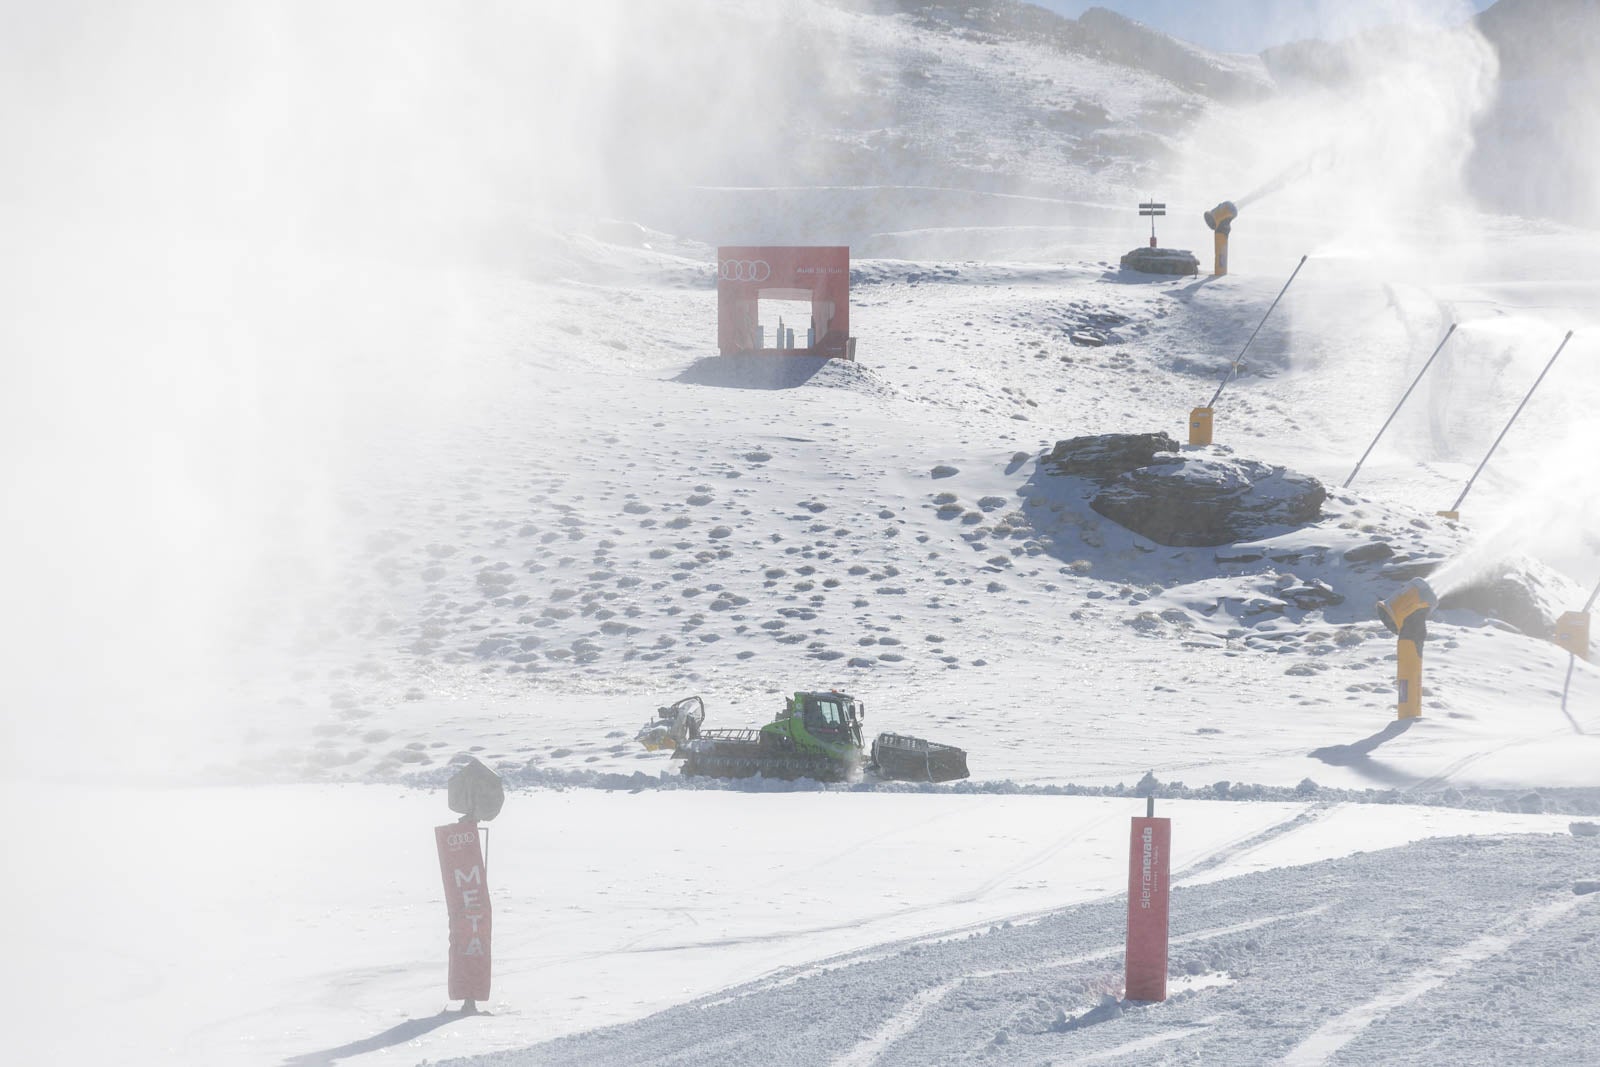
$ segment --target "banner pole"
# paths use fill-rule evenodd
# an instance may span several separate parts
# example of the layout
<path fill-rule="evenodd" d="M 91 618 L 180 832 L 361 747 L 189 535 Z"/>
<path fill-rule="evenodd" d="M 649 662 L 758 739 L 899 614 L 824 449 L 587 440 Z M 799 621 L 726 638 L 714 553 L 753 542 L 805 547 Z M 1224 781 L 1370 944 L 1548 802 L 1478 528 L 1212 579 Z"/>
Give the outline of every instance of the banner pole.
<path fill-rule="evenodd" d="M 1231 363 L 1229 371 L 1223 378 L 1207 407 L 1214 407 L 1225 386 L 1235 373 L 1245 354 L 1257 335 L 1292 283 L 1307 259 L 1308 255 L 1302 255 L 1301 259 L 1285 284 L 1245 343 L 1240 352 Z"/>
<path fill-rule="evenodd" d="M 1353 470 L 1341 487 L 1347 488 L 1355 478 L 1361 467 L 1411 394 L 1458 327 L 1453 321 L 1444 336 L 1405 392 L 1370 444 L 1357 462 Z"/>
<path fill-rule="evenodd" d="M 1450 512 L 1459 512 L 1460 507 L 1476 480 L 1513 424 L 1573 335 L 1573 331 L 1569 330 L 1554 354 L 1536 379 L 1532 386 L 1493 443 L 1451 508 Z"/>

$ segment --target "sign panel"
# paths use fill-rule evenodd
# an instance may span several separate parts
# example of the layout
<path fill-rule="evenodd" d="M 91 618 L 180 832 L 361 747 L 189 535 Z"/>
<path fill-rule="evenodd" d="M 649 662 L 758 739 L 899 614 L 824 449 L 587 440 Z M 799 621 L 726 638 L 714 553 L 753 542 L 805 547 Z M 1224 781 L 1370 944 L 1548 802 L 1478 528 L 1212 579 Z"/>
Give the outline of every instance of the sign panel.
<path fill-rule="evenodd" d="M 1125 959 L 1125 1000 L 1164 1001 L 1167 995 L 1170 849 L 1171 819 L 1142 817 L 1133 819 L 1130 848 L 1128 914 Z"/>
<path fill-rule="evenodd" d="M 719 353 L 725 355 L 784 351 L 788 354 L 852 358 L 849 334 L 849 301 L 850 259 L 848 246 L 720 246 L 717 251 L 718 333 Z M 760 299 L 810 301 L 810 323 L 802 323 L 794 332 L 811 338 L 808 347 L 764 349 L 758 307 Z"/>
<path fill-rule="evenodd" d="M 450 999 L 487 1000 L 490 994 L 492 920 L 479 829 L 475 821 L 468 820 L 435 827 L 436 840 L 449 918 L 449 958 L 448 995 Z"/>

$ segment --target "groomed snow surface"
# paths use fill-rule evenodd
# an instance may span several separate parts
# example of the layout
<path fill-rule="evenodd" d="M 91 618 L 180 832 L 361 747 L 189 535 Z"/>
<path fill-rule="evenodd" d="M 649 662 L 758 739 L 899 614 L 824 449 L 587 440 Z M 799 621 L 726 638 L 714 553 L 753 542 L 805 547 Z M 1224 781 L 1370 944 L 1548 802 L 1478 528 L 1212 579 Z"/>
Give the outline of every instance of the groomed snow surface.
<path fill-rule="evenodd" d="M 1600 873 L 1600 838 L 1572 836 L 1566 817 L 1368 804 L 1160 802 L 1174 822 L 1171 997 L 1166 1004 L 1118 1006 L 1130 814 L 1144 809 L 1131 799 L 915 793 L 535 790 L 515 792 L 489 834 L 489 880 L 496 920 L 492 1014 L 462 1018 L 443 1003 L 443 905 L 429 825 L 449 821 L 437 791 L 345 786 L 4 792 L 16 825 L 39 828 L 6 915 L 16 1063 L 415 1063 L 493 1051 L 492 1064 L 911 1064 L 935 1062 L 1475 1062 L 1568 1063 L 1598 1035 L 1586 1003 L 1596 992 L 1597 897 L 1574 894 L 1575 875 Z"/>

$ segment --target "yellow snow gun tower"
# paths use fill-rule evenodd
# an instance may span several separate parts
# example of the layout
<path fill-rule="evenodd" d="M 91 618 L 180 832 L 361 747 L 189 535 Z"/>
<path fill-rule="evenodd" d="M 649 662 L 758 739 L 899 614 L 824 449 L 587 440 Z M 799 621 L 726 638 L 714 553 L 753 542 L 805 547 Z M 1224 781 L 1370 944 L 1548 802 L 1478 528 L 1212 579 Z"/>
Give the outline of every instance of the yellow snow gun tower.
<path fill-rule="evenodd" d="M 1422 647 L 1426 639 L 1426 624 L 1429 613 L 1437 605 L 1438 597 L 1427 583 L 1419 578 L 1409 582 L 1387 601 L 1379 601 L 1376 608 L 1379 617 L 1386 627 L 1397 636 L 1397 718 L 1403 720 L 1421 717 L 1421 685 Z"/>
<path fill-rule="evenodd" d="M 1562 614 L 1557 621 L 1555 629 L 1554 643 L 1578 658 L 1588 661 L 1590 642 L 1590 614 L 1586 611 L 1579 612 L 1569 611 Z"/>
<path fill-rule="evenodd" d="M 1227 275 L 1228 236 L 1231 230 L 1231 221 L 1239 215 L 1236 205 L 1230 201 L 1224 201 L 1212 209 L 1204 212 L 1203 217 L 1208 227 L 1214 231 L 1214 265 L 1213 276 Z"/>

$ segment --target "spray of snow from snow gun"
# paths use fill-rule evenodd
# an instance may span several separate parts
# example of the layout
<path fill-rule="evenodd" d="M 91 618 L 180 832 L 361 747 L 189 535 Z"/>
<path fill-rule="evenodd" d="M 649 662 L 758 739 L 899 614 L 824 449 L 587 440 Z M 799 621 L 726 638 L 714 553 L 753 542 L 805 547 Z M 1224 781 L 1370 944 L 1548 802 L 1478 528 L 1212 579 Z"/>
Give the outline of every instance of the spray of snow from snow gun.
<path fill-rule="evenodd" d="M 1331 169 L 1335 159 L 1334 155 L 1330 150 L 1311 154 L 1291 165 L 1246 195 L 1237 199 L 1234 203 L 1240 211 L 1246 206 L 1316 173 Z"/>
<path fill-rule="evenodd" d="M 1572 337 L 1574 332 L 1569 330 L 1552 356 L 1515 410 L 1505 426 L 1497 437 L 1449 510 L 1437 512 L 1440 516 L 1452 520 L 1459 520 L 1459 509 L 1476 480 L 1516 420 Z"/>
<path fill-rule="evenodd" d="M 1303 255 L 1285 284 L 1224 374 L 1213 396 L 1207 405 L 1193 409 L 1190 414 L 1189 445 L 1208 445 L 1212 443 L 1213 418 L 1214 407 L 1224 388 L 1236 373 L 1248 349 L 1298 274 L 1308 257 Z M 1208 211 L 1207 218 L 1209 223 L 1211 215 Z"/>
<path fill-rule="evenodd" d="M 1351 473 L 1341 487 L 1348 488 L 1364 463 L 1415 388 L 1420 382 L 1457 328 L 1456 323 L 1451 323 L 1445 334 L 1396 405 L 1356 464 Z"/>

